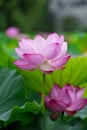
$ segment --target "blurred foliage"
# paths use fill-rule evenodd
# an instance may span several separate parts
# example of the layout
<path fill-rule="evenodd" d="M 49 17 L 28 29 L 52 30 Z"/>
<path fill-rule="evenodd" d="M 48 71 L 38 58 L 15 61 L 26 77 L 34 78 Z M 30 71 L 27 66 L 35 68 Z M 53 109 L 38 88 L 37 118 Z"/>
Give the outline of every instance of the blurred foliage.
<path fill-rule="evenodd" d="M 69 50 L 68 48 L 69 53 L 70 53 L 75 56 L 78 55 L 86 55 L 87 53 L 87 33 L 83 32 L 78 32 L 80 33 L 71 33 L 73 34 L 69 33 L 66 33 L 65 36 L 67 38 L 65 38 L 69 44 Z"/>
<path fill-rule="evenodd" d="M 49 29 L 53 28 L 51 27 L 51 23 L 50 21 L 50 25 L 48 21 L 49 21 L 49 17 L 47 16 L 49 16 L 47 12 L 48 12 L 48 4 L 49 0 L 48 1 L 46 0 L 24 0 L 26 1 L 22 0 L 0 0 L 0 30 L 5 30 L 7 27 L 12 26 L 16 26 L 20 28 L 22 32 L 31 32 L 36 31 L 34 32 L 41 31 L 53 31 Z"/>
<path fill-rule="evenodd" d="M 80 31 L 81 29 L 80 28 L 80 24 L 78 20 L 72 17 L 67 17 L 69 18 L 64 19 L 63 23 L 62 27 L 63 25 L 63 31 L 67 32 L 65 31 L 69 32 L 70 31 L 71 32 L 76 31 Z"/>

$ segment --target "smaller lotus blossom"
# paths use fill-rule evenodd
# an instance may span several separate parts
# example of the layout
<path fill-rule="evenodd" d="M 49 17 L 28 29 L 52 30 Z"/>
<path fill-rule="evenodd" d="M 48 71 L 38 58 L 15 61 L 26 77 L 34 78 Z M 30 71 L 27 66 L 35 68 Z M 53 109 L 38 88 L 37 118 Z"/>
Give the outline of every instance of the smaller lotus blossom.
<path fill-rule="evenodd" d="M 11 38 L 17 38 L 20 34 L 20 30 L 16 27 L 9 27 L 6 31 L 6 35 Z"/>
<path fill-rule="evenodd" d="M 50 34 L 47 38 L 47 39 L 42 38 L 40 35 L 37 35 L 34 40 L 26 38 L 21 40 L 19 43 L 19 48 L 16 48 L 16 52 L 19 56 L 22 59 L 18 60 L 17 60 L 13 63 L 17 66 L 22 69 L 29 70 L 35 70 L 39 68 L 40 68 L 40 70 L 44 73 L 50 73 L 56 70 L 60 69 L 64 68 L 63 67 L 68 61 L 70 57 L 70 55 L 65 53 L 67 53 L 67 42 L 64 41 L 64 37 L 62 34 L 60 37 L 56 34 L 58 33 L 52 33 L 54 34 Z"/>
<path fill-rule="evenodd" d="M 49 92 L 49 96 L 46 96 L 45 99 L 45 106 L 51 111 L 55 113 L 62 112 L 64 111 L 65 112 L 70 115 L 76 114 L 75 113 L 83 108 L 87 103 L 87 98 L 84 98 L 82 97 L 84 93 L 84 88 L 75 87 L 69 84 L 66 85 L 62 88 L 61 89 L 58 85 L 54 85 L 50 93 Z"/>

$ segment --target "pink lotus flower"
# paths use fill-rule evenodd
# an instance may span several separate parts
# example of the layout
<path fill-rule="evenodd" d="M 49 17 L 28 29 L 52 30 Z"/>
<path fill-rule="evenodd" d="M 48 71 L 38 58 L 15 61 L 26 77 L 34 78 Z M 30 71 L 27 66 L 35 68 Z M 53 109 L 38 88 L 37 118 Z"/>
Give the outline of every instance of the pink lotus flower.
<path fill-rule="evenodd" d="M 84 88 L 74 87 L 71 85 L 66 85 L 62 88 L 61 89 L 58 85 L 54 85 L 48 97 L 47 95 L 45 98 L 45 106 L 50 110 L 54 112 L 54 114 L 57 112 L 61 112 L 63 111 L 70 115 L 76 114 L 75 113 L 83 108 L 87 103 L 87 98 L 85 99 L 82 97 L 84 92 Z"/>
<path fill-rule="evenodd" d="M 6 31 L 6 35 L 11 38 L 17 38 L 20 34 L 20 30 L 16 27 L 9 27 Z"/>
<path fill-rule="evenodd" d="M 37 70 L 35 69 L 40 68 L 42 72 L 47 73 L 53 72 L 54 71 L 58 69 L 62 69 L 64 65 L 69 60 L 70 56 L 71 55 L 66 55 L 67 49 L 67 42 L 64 41 L 64 37 L 62 34 L 60 37 L 55 33 L 51 34 L 50 34 L 46 40 L 39 35 L 36 36 L 34 40 L 28 39 L 22 39 L 19 43 L 19 48 L 16 48 L 16 53 L 22 58 L 19 60 L 17 60 L 13 63 L 16 65 L 20 68 L 22 69 L 29 70 Z"/>

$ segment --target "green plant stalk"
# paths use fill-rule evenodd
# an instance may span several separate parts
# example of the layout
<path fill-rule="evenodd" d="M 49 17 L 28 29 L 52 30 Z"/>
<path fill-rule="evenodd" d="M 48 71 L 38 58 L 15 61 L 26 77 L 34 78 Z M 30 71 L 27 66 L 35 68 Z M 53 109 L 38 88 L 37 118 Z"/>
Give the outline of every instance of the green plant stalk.
<path fill-rule="evenodd" d="M 43 110 L 44 108 L 44 104 L 45 92 L 45 80 L 46 76 L 47 75 L 43 74 L 43 83 L 42 90 L 41 103 Z"/>
<path fill-rule="evenodd" d="M 1 130 L 4 128 L 4 124 L 2 120 L 0 123 L 1 127 Z"/>
<path fill-rule="evenodd" d="M 64 110 L 61 114 L 61 121 L 63 121 L 64 115 Z"/>

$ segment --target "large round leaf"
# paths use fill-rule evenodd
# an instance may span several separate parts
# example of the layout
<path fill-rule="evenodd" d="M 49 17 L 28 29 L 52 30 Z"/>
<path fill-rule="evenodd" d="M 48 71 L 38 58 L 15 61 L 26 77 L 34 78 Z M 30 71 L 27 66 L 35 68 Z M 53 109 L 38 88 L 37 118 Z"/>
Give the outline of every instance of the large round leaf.
<path fill-rule="evenodd" d="M 46 77 L 45 84 L 44 88 L 47 94 L 49 92 L 54 83 L 56 83 L 60 85 L 62 87 L 66 84 L 71 84 L 75 86 L 79 86 L 80 84 L 80 86 L 85 83 L 87 82 L 87 57 L 80 57 L 76 58 L 71 58 L 67 64 L 66 64 L 64 69 L 62 70 L 58 70 L 50 74 L 47 74 Z M 34 90 L 34 91 L 41 92 L 43 84 L 43 75 L 40 71 L 36 71 L 30 72 L 31 71 L 20 70 L 20 72 L 23 76 L 25 81 L 25 83 L 28 87 L 30 90 L 30 88 Z"/>
<path fill-rule="evenodd" d="M 26 100 L 25 95 L 25 87 L 24 85 L 22 76 L 17 74 L 18 73 L 14 70 L 10 70 L 7 68 L 0 68 L 0 100 L 1 98 L 0 103 L 0 120 L 4 121 L 4 124 L 5 126 L 11 122 L 19 120 L 20 121 L 22 121 L 26 123 L 32 121 L 33 118 L 34 120 L 35 115 L 39 114 L 39 113 L 41 110 L 40 104 L 39 106 L 38 103 L 34 101 L 32 102 L 26 102 L 29 100 Z"/>

